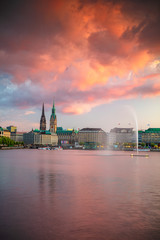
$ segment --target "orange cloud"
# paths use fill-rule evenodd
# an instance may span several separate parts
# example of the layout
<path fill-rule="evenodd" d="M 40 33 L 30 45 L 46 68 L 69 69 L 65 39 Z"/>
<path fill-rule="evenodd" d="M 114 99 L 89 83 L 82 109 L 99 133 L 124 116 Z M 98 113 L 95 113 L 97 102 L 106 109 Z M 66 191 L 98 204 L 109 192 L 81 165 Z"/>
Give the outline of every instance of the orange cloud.
<path fill-rule="evenodd" d="M 24 7 L 20 4 L 18 9 L 22 13 L 16 12 L 16 4 L 13 8 L 14 12 L 9 5 L 4 11 L 9 17 L 1 16 L 0 29 L 0 56 L 1 72 L 10 76 L 11 82 L 17 85 L 21 89 L 29 79 L 31 82 L 31 90 L 27 88 L 27 96 L 22 96 L 17 91 L 16 102 L 18 102 L 18 95 L 21 102 L 27 105 L 29 96 L 34 94 L 32 102 L 37 103 L 39 99 L 32 88 L 39 87 L 46 93 L 45 97 L 49 100 L 56 96 L 59 106 L 65 105 L 61 108 L 64 113 L 75 113 L 79 114 L 88 111 L 93 107 L 97 105 L 121 98 L 126 98 L 136 97 L 138 93 L 144 96 L 159 94 L 153 86 L 159 86 L 157 82 L 159 75 L 153 77 L 160 72 L 159 61 L 159 49 L 160 49 L 158 28 L 159 24 L 159 15 L 154 6 L 146 7 L 137 2 L 119 0 L 121 1 L 103 1 L 99 0 L 95 1 L 66 1 L 62 0 L 58 1 L 46 1 L 40 0 L 38 5 L 33 3 Z M 145 19 L 148 13 L 149 18 Z M 152 81 L 150 86 L 148 81 Z"/>

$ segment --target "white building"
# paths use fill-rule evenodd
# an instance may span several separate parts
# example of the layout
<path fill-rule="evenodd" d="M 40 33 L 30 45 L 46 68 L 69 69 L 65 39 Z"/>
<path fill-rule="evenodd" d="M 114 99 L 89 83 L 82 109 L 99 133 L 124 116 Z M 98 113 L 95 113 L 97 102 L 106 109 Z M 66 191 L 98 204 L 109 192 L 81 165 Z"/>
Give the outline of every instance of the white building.
<path fill-rule="evenodd" d="M 114 146 L 112 145 L 119 143 L 117 144 L 130 143 L 135 143 L 136 141 L 136 132 L 132 130 L 134 129 L 132 128 L 117 128 L 118 127 L 111 129 L 111 130 L 108 136 L 108 142 L 109 146 Z"/>
<path fill-rule="evenodd" d="M 36 129 L 36 130 L 26 133 L 23 134 L 23 138 L 24 144 L 42 145 L 49 145 L 56 146 L 58 143 L 58 138 L 57 134 L 52 133 L 52 135 L 49 131 L 45 130 L 47 131 L 41 131 Z"/>

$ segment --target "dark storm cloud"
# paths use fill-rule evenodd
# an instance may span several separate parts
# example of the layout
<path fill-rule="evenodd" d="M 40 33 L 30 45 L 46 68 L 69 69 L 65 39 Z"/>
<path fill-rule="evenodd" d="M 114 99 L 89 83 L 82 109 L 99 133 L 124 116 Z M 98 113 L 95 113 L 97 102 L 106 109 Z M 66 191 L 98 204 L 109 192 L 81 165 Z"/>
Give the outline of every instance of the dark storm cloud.
<path fill-rule="evenodd" d="M 59 11 L 63 9 L 56 8 L 58 1 L 45 0 L 13 0 L 1 1 L 0 20 L 0 49 L 7 51 L 17 51 L 21 50 L 28 51 L 44 51 L 53 41 L 53 37 L 65 32 L 67 27 L 66 23 L 59 17 Z M 137 19 L 139 20 L 139 24 L 131 28 L 126 29 L 121 38 L 132 39 L 136 34 L 140 34 L 138 38 L 141 47 L 151 48 L 159 50 L 158 44 L 160 39 L 160 29 L 159 25 L 160 19 L 160 2 L 148 0 L 144 1 L 120 0 L 84 0 L 79 0 L 77 5 L 81 6 L 79 11 L 88 5 L 96 6 L 99 3 L 104 5 L 110 4 L 113 6 L 119 4 L 122 13 L 128 18 Z M 116 53 L 118 48 L 118 43 L 113 36 L 108 37 L 107 33 L 99 33 L 92 33 L 89 39 L 89 43 L 91 43 L 91 47 L 98 50 L 104 48 L 104 52 L 108 50 L 110 55 Z M 106 37 L 106 42 L 110 41 L 109 45 L 104 43 Z M 47 9 L 52 7 L 52 12 Z M 95 43 L 92 42 L 95 38 Z M 66 16 L 66 22 L 68 20 Z"/>
<path fill-rule="evenodd" d="M 2 1 L 1 5 L 0 16 L 0 49 L 7 51 L 21 51 L 19 50 L 31 51 L 33 52 L 37 50 L 40 51 L 47 48 L 47 46 L 50 42 L 53 35 L 55 36 L 60 32 L 64 31 L 64 26 L 60 19 L 54 13 L 54 8 L 52 17 L 48 11 L 48 4 L 52 2 L 48 0 L 47 1 L 39 0 L 32 0 L 24 1 L 16 0 L 12 1 L 6 0 L 7 1 Z"/>
<path fill-rule="evenodd" d="M 121 9 L 122 13 L 131 17 L 141 19 L 143 18 L 148 19 L 152 17 L 157 18 L 155 17 L 159 15 L 160 5 L 160 4 L 159 0 L 133 0 L 135 1 L 129 0 L 117 0 L 113 1 L 116 3 L 120 3 L 121 5 Z"/>
<path fill-rule="evenodd" d="M 122 36 L 122 38 L 124 38 L 128 40 L 132 40 L 135 36 L 137 33 L 138 35 L 138 40 L 142 48 L 146 47 L 147 48 L 151 49 L 151 48 L 160 50 L 156 47 L 159 45 L 160 39 L 160 25 L 159 27 L 160 19 L 160 1 L 156 0 L 157 1 L 147 0 L 140 0 L 142 1 L 136 0 L 97 0 L 93 1 L 89 0 L 88 1 L 82 0 L 80 1 L 81 5 L 81 9 L 87 5 L 95 5 L 95 7 L 97 3 L 100 3 L 104 5 L 111 4 L 110 7 L 112 7 L 118 4 L 120 5 L 120 9 L 122 14 L 129 20 L 137 21 L 140 23 L 139 24 L 132 27 L 131 29 L 127 28 L 124 32 Z M 101 40 L 100 39 L 99 45 L 101 44 Z"/>
<path fill-rule="evenodd" d="M 134 37 L 137 33 L 139 34 L 138 39 L 139 43 L 142 48 L 149 48 L 150 52 L 153 49 L 151 48 L 156 49 L 158 44 L 160 41 L 160 25 L 159 27 L 160 19 L 160 1 L 158 0 L 150 1 L 152 0 L 144 0 L 146 1 L 140 0 L 142 1 L 135 0 L 133 1 L 124 0 L 120 1 L 117 1 L 123 4 L 122 5 L 121 10 L 124 15 L 134 20 L 136 19 L 140 22 L 138 26 L 134 26 L 129 32 L 128 30 L 128 37 Z M 127 35 L 127 29 L 124 35 L 124 36 Z M 160 50 L 159 47 L 158 50 Z"/>
<path fill-rule="evenodd" d="M 159 53 L 160 55 L 160 16 L 155 20 L 153 20 L 148 23 L 141 32 L 139 36 L 139 40 L 141 47 L 145 47 L 148 48 L 151 53 Z"/>
<path fill-rule="evenodd" d="M 51 31 L 58 32 L 61 30 L 61 24 L 58 20 L 57 15 L 55 17 L 54 13 L 51 17 L 49 12 L 48 11 L 48 5 L 53 1 L 45 0 L 47 1 L 41 0 L 17 0 L 11 1 L 7 0 L 1 2 L 0 26 L 1 29 L 6 30 L 6 29 L 12 31 L 12 32 L 16 31 L 18 32 L 23 31 L 23 33 L 29 33 L 29 32 L 35 35 L 38 33 L 43 35 Z M 53 14 L 54 12 L 54 8 L 53 9 Z M 53 3 L 55 2 L 54 0 Z M 54 7 L 54 3 L 53 6 Z"/>
<path fill-rule="evenodd" d="M 141 31 L 145 25 L 145 21 L 141 22 L 140 23 L 138 26 L 133 26 L 131 29 L 127 28 L 125 32 L 124 30 L 124 33 L 123 33 L 121 38 L 124 39 L 129 40 L 133 40 L 136 36 Z"/>
<path fill-rule="evenodd" d="M 122 13 L 123 13 L 128 16 L 129 16 L 133 19 L 137 19 L 140 21 L 139 25 L 135 26 L 130 29 L 125 29 L 127 30 L 123 33 L 122 38 L 130 39 L 131 40 L 137 35 L 140 48 L 144 48 L 148 49 L 151 53 L 158 51 L 158 53 L 160 53 L 160 49 L 159 45 L 160 41 L 160 25 L 159 27 L 160 19 L 160 1 L 153 1 L 147 0 L 149 1 L 136 1 L 130 2 L 130 4 L 123 5 L 122 9 Z"/>

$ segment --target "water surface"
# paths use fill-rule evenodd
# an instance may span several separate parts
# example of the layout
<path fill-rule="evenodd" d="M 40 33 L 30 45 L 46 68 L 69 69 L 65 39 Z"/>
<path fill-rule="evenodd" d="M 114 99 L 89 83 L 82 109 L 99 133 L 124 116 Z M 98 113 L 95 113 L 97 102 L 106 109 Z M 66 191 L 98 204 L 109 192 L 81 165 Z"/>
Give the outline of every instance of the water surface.
<path fill-rule="evenodd" d="M 129 152 L 85 151 L 72 150 L 56 151 L 30 150 L 5 150 L 0 152 L 0 239 L 15 239 L 44 240 L 48 239 L 61 240 L 82 240 L 80 239 L 105 240 L 156 240 L 160 240 L 160 153 L 149 153 L 149 158 L 137 157 L 131 158 Z"/>

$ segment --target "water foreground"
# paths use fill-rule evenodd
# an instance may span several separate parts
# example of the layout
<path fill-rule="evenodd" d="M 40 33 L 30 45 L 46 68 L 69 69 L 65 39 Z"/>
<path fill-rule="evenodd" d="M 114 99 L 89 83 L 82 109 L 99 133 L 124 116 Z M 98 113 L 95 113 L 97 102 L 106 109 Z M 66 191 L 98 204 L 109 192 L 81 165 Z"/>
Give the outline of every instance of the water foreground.
<path fill-rule="evenodd" d="M 160 239 L 160 153 L 149 153 L 149 158 L 136 157 L 131 158 L 129 152 L 85 151 L 50 151 L 28 150 L 13 150 L 7 151 L 0 151 L 0 239 L 30 239 L 39 240 L 43 239 L 66 240 L 82 240 L 80 239 L 105 240 L 130 240 L 134 239 L 139 240 L 143 240 Z"/>

